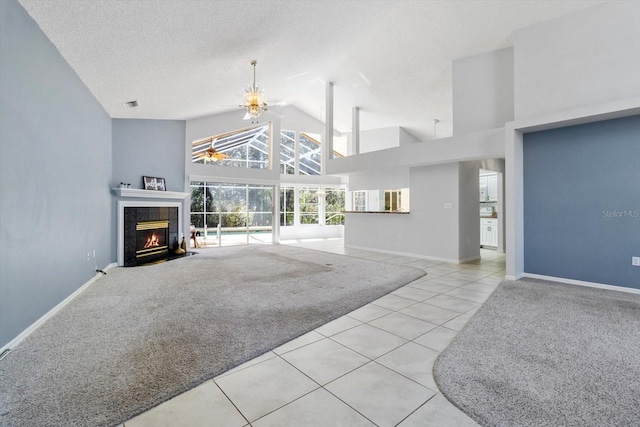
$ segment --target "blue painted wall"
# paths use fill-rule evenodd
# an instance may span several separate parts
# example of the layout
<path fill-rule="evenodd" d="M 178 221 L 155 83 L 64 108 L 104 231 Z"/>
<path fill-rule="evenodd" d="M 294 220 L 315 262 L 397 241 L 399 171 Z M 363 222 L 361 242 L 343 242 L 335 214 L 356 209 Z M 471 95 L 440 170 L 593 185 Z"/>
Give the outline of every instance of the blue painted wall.
<path fill-rule="evenodd" d="M 186 121 L 180 120 L 112 119 L 112 147 L 113 151 L 112 182 L 112 188 L 117 188 L 121 182 L 130 183 L 132 188 L 143 189 L 142 176 L 164 177 L 168 191 L 185 192 L 185 141 Z M 113 251 L 113 259 L 117 259 L 117 198 L 113 197 L 112 243 Z"/>
<path fill-rule="evenodd" d="M 640 115 L 624 118 L 526 134 L 524 136 L 524 240 L 525 272 L 598 283 L 636 288 L 640 289 L 640 267 L 631 266 L 631 256 L 640 256 Z"/>
<path fill-rule="evenodd" d="M 113 119 L 113 187 L 119 186 L 120 182 L 131 183 L 132 188 L 142 188 L 142 176 L 151 176 L 165 178 L 167 191 L 185 192 L 185 138 L 186 122 L 181 120 Z"/>
<path fill-rule="evenodd" d="M 95 275 L 95 267 L 104 268 L 112 261 L 112 216 L 110 187 L 112 164 L 111 119 L 80 79 L 24 9 L 14 0 L 0 0 L 0 347 L 6 344 Z"/>

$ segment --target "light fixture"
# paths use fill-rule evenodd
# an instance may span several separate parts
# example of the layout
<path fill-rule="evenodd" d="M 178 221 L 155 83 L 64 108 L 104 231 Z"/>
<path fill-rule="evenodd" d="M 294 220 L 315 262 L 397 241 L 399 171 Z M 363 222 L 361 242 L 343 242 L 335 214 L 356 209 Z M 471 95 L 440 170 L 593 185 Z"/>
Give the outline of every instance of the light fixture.
<path fill-rule="evenodd" d="M 137 100 L 133 100 L 135 101 L 131 101 L 123 103 L 124 107 L 127 108 L 134 108 L 138 106 L 139 104 Z"/>
<path fill-rule="evenodd" d="M 256 70 L 257 60 L 254 60 L 250 62 L 253 67 L 253 83 L 245 89 L 244 100 L 244 104 L 239 106 L 247 108 L 247 112 L 243 120 L 254 119 L 259 117 L 262 112 L 267 110 L 267 104 L 262 90 L 256 83 Z"/>

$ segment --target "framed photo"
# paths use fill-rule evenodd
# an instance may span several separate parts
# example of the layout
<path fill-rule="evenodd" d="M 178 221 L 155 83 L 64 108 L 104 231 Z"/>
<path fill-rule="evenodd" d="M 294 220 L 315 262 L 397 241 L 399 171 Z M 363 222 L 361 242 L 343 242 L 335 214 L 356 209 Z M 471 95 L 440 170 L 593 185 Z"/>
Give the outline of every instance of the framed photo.
<path fill-rule="evenodd" d="M 143 176 L 143 188 L 146 190 L 162 191 L 166 191 L 166 186 L 164 178 L 153 177 Z"/>

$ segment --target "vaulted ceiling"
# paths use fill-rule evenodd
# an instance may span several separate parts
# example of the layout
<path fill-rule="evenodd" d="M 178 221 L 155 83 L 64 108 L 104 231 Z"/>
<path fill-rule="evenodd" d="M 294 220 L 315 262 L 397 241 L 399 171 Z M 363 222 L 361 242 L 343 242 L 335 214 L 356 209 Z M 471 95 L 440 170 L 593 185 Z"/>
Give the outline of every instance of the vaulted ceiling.
<path fill-rule="evenodd" d="M 361 130 L 400 125 L 424 141 L 433 138 L 433 118 L 439 119 L 438 137 L 452 135 L 452 89 L 451 72 L 453 60 L 509 46 L 513 30 L 598 4 L 603 1 L 348 1 L 292 1 L 96 0 L 19 0 L 110 115 L 115 118 L 188 119 L 233 110 L 241 102 L 243 90 L 252 80 L 251 60 L 257 59 L 257 82 L 264 87 L 267 101 L 293 105 L 324 122 L 325 82 L 334 82 L 334 120 L 337 131 L 348 132 L 351 127 L 351 108 L 361 107 Z M 123 102 L 139 101 L 139 107 L 125 110 Z"/>

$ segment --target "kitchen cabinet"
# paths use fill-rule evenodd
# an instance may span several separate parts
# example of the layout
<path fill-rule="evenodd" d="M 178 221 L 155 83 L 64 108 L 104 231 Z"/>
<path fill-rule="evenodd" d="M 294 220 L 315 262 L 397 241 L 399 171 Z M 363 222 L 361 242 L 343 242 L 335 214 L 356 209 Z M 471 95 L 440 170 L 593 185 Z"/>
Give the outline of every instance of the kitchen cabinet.
<path fill-rule="evenodd" d="M 483 175 L 479 177 L 480 202 L 494 201 L 498 200 L 498 174 L 492 174 L 490 175 Z"/>
<path fill-rule="evenodd" d="M 498 220 L 493 218 L 480 218 L 480 242 L 481 246 L 485 246 L 498 247 Z"/>
<path fill-rule="evenodd" d="M 479 179 L 479 186 L 480 196 L 479 200 L 480 202 L 484 202 L 488 201 L 488 181 L 487 176 L 480 176 Z"/>

